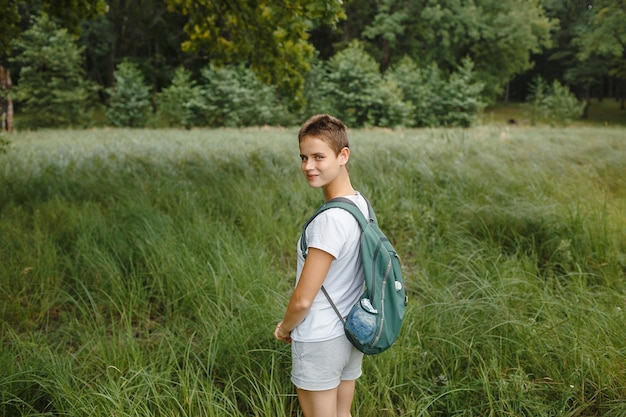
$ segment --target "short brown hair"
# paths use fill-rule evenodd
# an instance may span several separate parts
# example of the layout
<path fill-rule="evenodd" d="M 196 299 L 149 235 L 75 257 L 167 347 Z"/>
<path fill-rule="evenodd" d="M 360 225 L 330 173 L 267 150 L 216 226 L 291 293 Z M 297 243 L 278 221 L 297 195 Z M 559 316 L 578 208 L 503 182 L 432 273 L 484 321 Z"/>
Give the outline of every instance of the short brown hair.
<path fill-rule="evenodd" d="M 306 136 L 312 136 L 325 141 L 336 153 L 338 155 L 344 147 L 349 147 L 347 128 L 341 120 L 327 114 L 319 114 L 309 118 L 302 126 L 298 134 L 298 139 L 300 143 Z"/>

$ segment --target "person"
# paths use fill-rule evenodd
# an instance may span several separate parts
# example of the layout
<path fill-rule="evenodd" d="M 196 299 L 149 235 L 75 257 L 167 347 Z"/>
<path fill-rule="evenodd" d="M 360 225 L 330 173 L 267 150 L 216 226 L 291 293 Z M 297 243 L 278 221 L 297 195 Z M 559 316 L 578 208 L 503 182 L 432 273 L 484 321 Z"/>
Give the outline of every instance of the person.
<path fill-rule="evenodd" d="M 290 298 L 283 318 L 275 328 L 274 337 L 278 340 L 291 344 L 292 360 L 292 381 L 296 387 L 299 403 L 305 417 L 350 417 L 356 380 L 361 376 L 363 353 L 354 348 L 345 335 L 342 323 L 321 289 L 322 284 L 341 314 L 345 317 L 363 293 L 364 280 L 360 254 L 360 227 L 351 213 L 339 208 L 331 208 L 321 213 L 308 225 L 306 233 L 308 250 L 306 257 L 298 250 L 296 277 L 296 285 Z M 366 199 L 351 185 L 348 167 L 350 152 L 347 129 L 343 122 L 333 116 L 322 114 L 313 116 L 301 126 L 298 136 L 302 171 L 310 187 L 323 189 L 324 202 L 337 197 L 345 197 L 353 201 L 367 217 L 368 211 Z"/>

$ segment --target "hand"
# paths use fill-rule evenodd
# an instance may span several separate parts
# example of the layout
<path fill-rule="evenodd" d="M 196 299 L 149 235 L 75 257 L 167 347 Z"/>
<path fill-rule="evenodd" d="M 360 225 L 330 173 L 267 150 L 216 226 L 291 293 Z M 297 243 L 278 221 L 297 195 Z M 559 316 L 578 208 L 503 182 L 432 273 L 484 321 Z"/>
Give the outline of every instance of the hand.
<path fill-rule="evenodd" d="M 292 340 L 290 334 L 292 332 L 284 332 L 281 328 L 282 322 L 281 322 L 277 324 L 277 325 L 274 332 L 274 336 L 277 340 L 290 344 Z"/>

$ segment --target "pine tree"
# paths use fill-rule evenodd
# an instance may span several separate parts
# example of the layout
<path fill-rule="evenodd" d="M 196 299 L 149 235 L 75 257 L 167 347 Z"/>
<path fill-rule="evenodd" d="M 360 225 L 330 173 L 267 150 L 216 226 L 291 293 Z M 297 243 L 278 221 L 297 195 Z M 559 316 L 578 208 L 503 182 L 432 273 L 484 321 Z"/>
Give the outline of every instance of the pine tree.
<path fill-rule="evenodd" d="M 116 126 L 123 127 L 144 127 L 147 123 L 151 108 L 150 93 L 150 89 L 145 83 L 144 77 L 137 65 L 125 60 L 118 65 L 114 74 L 115 84 L 112 88 L 108 90 L 110 97 L 110 101 L 106 113 L 107 118 L 110 123 Z"/>
<path fill-rule="evenodd" d="M 82 49 L 78 47 L 73 37 L 64 29 L 60 28 L 45 15 L 34 17 L 32 27 L 24 33 L 21 39 L 15 42 L 18 55 L 11 61 L 21 67 L 19 82 L 14 91 L 16 101 L 22 104 L 22 112 L 25 116 L 29 127 L 55 127 L 84 125 L 90 118 L 94 99 L 93 94 L 94 86 L 85 80 L 82 65 Z"/>
<path fill-rule="evenodd" d="M 158 94 L 159 118 L 170 126 L 181 126 L 187 128 L 195 126 L 201 126 L 206 123 L 202 114 L 206 112 L 206 106 L 202 97 L 202 90 L 192 78 L 191 72 L 180 66 L 175 72 L 171 85 L 163 90 Z"/>

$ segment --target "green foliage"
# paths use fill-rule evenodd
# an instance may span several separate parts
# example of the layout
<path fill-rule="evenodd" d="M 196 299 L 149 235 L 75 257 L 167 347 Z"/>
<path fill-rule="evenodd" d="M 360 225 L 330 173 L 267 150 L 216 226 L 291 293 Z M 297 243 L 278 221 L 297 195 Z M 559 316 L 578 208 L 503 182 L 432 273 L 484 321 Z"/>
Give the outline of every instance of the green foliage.
<path fill-rule="evenodd" d="M 204 126 L 206 119 L 206 107 L 202 93 L 202 88 L 192 79 L 192 75 L 190 71 L 180 67 L 175 72 L 170 86 L 162 90 L 157 96 L 158 108 L 158 117 L 171 126 L 183 127 L 188 128 L 195 126 Z"/>
<path fill-rule="evenodd" d="M 107 3 L 103 0 L 79 0 L 53 1 L 34 1 L 0 0 L 0 59 L 11 53 L 11 42 L 20 37 L 22 16 L 19 13 L 29 13 L 33 15 L 42 14 L 52 17 L 52 19 L 73 34 L 78 33 L 81 25 L 83 21 L 98 14 L 105 14 L 107 7 Z"/>
<path fill-rule="evenodd" d="M 458 126 L 467 127 L 471 125 L 484 108 L 485 104 L 482 98 L 483 84 L 477 81 L 471 60 L 465 59 L 456 72 L 446 79 L 435 64 L 420 69 L 414 61 L 407 57 L 382 76 L 374 59 L 365 52 L 361 43 L 355 42 L 343 51 L 334 56 L 328 63 L 319 63 L 315 65 L 307 85 L 308 113 L 326 112 L 336 114 L 350 126 L 378 126 L 385 127 L 408 126 Z"/>
<path fill-rule="evenodd" d="M 387 78 L 392 79 L 397 83 L 403 93 L 404 99 L 410 102 L 413 106 L 413 113 L 411 114 L 410 125 L 419 127 L 428 126 L 439 126 L 439 120 L 442 110 L 440 103 L 440 88 L 443 82 L 441 73 L 435 64 L 429 66 L 421 69 L 412 59 L 405 57 L 401 62 L 390 69 L 387 73 Z"/>
<path fill-rule="evenodd" d="M 304 88 L 304 97 L 306 105 L 303 110 L 300 119 L 305 120 L 313 114 L 319 114 L 323 113 L 334 114 L 338 114 L 338 108 L 335 108 L 336 102 L 332 94 L 332 85 L 328 82 L 329 76 L 329 69 L 328 62 L 317 58 L 312 61 L 311 69 L 306 78 Z"/>
<path fill-rule="evenodd" d="M 310 190 L 301 176 L 294 129 L 144 130 L 107 130 L 18 132 L 9 155 L 0 155 L 0 370 L 0 415 L 32 417 L 52 414 L 82 417 L 126 416 L 293 417 L 300 413 L 290 377 L 290 348 L 273 340 L 271 335 L 293 289 L 296 240 L 303 222 L 323 198 L 318 190 Z M 410 303 L 400 339 L 387 353 L 364 360 L 364 374 L 357 382 L 354 416 L 618 416 L 624 414 L 626 311 L 626 243 L 623 238 L 626 221 L 626 151 L 623 128 L 516 129 L 483 127 L 466 129 L 351 130 L 351 175 L 357 188 L 372 200 L 383 228 L 401 254 Z"/>
<path fill-rule="evenodd" d="M 562 85 L 558 80 L 554 80 L 551 85 L 546 83 L 541 77 L 537 77 L 531 84 L 530 89 L 530 93 L 527 100 L 527 106 L 529 109 L 531 124 L 535 124 L 539 122 L 549 123 L 551 125 L 567 125 L 576 119 L 582 116 L 585 104 L 580 102 L 570 91 L 567 87 Z"/>
<path fill-rule="evenodd" d="M 269 87 L 259 80 L 253 71 L 242 65 L 235 65 L 219 68 L 210 65 L 201 71 L 202 78 L 203 108 L 206 112 L 206 125 L 215 127 L 220 126 L 249 126 L 290 124 L 292 121 L 286 108 L 277 100 L 275 88 Z"/>
<path fill-rule="evenodd" d="M 412 109 L 411 104 L 404 100 L 402 91 L 394 81 L 381 76 L 381 80 L 371 93 L 371 101 L 369 110 L 367 112 L 367 121 L 363 126 L 369 126 L 388 127 L 393 128 L 397 127 L 410 126 L 410 116 Z"/>
<path fill-rule="evenodd" d="M 404 99 L 412 103 L 411 125 L 421 127 L 435 127 L 439 126 L 460 127 L 468 127 L 472 125 L 485 107 L 482 96 L 483 84 L 476 81 L 471 60 L 464 59 L 461 66 L 447 79 L 434 63 L 422 69 L 411 58 L 405 57 L 399 64 L 391 68 L 387 74 L 387 78 L 395 81 L 404 95 Z"/>
<path fill-rule="evenodd" d="M 312 22 L 331 24 L 344 17 L 341 0 L 317 0 L 313 1 L 293 0 L 286 4 L 282 1 L 204 0 L 166 0 L 170 8 L 189 17 L 185 30 L 190 38 L 182 44 L 184 51 L 207 51 L 212 63 L 219 66 L 246 61 L 263 82 L 277 86 L 281 93 L 291 98 L 294 107 L 302 106 L 301 98 L 304 76 L 309 69 L 308 61 L 313 55 L 313 48 L 307 41 L 309 31 Z"/>
<path fill-rule="evenodd" d="M 42 11 L 56 20 L 62 22 L 63 26 L 74 34 L 79 33 L 82 24 L 89 19 L 97 16 L 106 14 L 109 8 L 107 0 L 64 0 L 62 1 L 45 1 L 41 2 Z"/>
<path fill-rule="evenodd" d="M 28 119 L 27 127 L 82 126 L 90 120 L 90 107 L 93 103 L 94 86 L 85 80 L 82 65 L 82 50 L 76 44 L 72 36 L 64 29 L 60 29 L 45 15 L 33 18 L 31 28 L 24 33 L 21 39 L 14 42 L 18 55 L 11 61 L 21 67 L 19 83 L 14 89 L 14 99 L 22 104 L 22 112 Z"/>
<path fill-rule="evenodd" d="M 461 65 L 450 75 L 446 83 L 442 86 L 441 95 L 442 106 L 444 111 L 441 117 L 442 125 L 452 127 L 468 127 L 473 124 L 486 105 L 483 98 L 485 84 L 477 80 L 477 74 L 473 71 L 474 65 L 470 58 L 466 58 L 461 61 Z"/>
<path fill-rule="evenodd" d="M 426 66 L 434 63 L 446 74 L 453 72 L 464 57 L 469 57 L 476 65 L 477 78 L 484 84 L 486 96 L 493 100 L 502 90 L 503 86 L 515 76 L 529 70 L 533 64 L 531 55 L 551 45 L 551 31 L 555 29 L 558 21 L 546 17 L 540 0 L 520 2 L 516 0 L 474 0 L 463 2 L 456 0 L 387 0 L 374 2 L 377 11 L 363 31 L 364 36 L 376 46 L 372 49 L 383 51 L 381 62 L 395 65 L 406 55 Z"/>
<path fill-rule="evenodd" d="M 523 2 L 512 0 L 383 0 L 305 1 L 149 0 L 134 2 L 119 0 L 18 1 L 0 0 L 0 50 L 18 42 L 24 30 L 29 27 L 28 16 L 43 11 L 59 26 L 80 39 L 86 77 L 99 83 L 102 89 L 113 86 L 115 65 L 125 58 L 137 64 L 154 94 L 170 85 L 175 69 L 183 64 L 197 76 L 201 68 L 212 62 L 216 69 L 244 63 L 265 84 L 274 89 L 279 101 L 301 121 L 317 109 L 337 114 L 345 106 L 332 98 L 332 91 L 319 94 L 324 87 L 313 80 L 329 76 L 328 66 L 320 71 L 314 57 L 317 52 L 326 62 L 357 39 L 383 73 L 399 65 L 403 56 L 409 56 L 426 72 L 425 78 L 434 77 L 435 70 L 447 84 L 465 56 L 472 60 L 474 79 L 483 83 L 483 100 L 493 101 L 506 84 L 507 99 L 520 100 L 526 96 L 526 81 L 536 74 L 565 83 L 580 97 L 584 93 L 596 95 L 600 90 L 618 97 L 626 69 L 623 52 L 624 30 L 622 0 L 596 0 L 589 9 L 586 4 L 564 0 L 534 0 Z M 393 80 L 383 76 L 381 92 L 370 91 L 371 114 L 360 117 L 358 123 L 364 125 L 436 125 L 440 122 L 403 120 L 413 106 L 397 101 Z M 35 118 L 51 113 L 45 110 L 23 114 L 24 103 L 16 102 L 16 126 L 37 126 Z M 170 112 L 168 125 L 204 125 L 201 120 L 187 122 Z M 18 85 L 21 64 L 12 61 L 11 70 Z M 384 111 L 378 107 L 389 104 L 396 107 Z M 59 125 L 85 123 L 61 121 Z M 444 124 L 468 124 L 461 120 Z M 103 104 L 107 99 L 106 94 L 100 94 Z M 312 64 L 314 74 L 307 75 Z M 179 48 L 183 41 L 187 50 Z"/>
<path fill-rule="evenodd" d="M 591 86 L 603 84 L 608 71 L 608 61 L 595 54 L 584 56 L 584 46 L 589 40 L 594 29 L 593 24 L 593 17 L 599 4 L 595 1 L 590 8 L 583 4 L 579 4 L 566 0 L 551 0 L 544 2 L 547 17 L 559 19 L 559 29 L 553 33 L 553 46 L 542 55 L 537 61 L 547 60 L 550 64 L 535 69 L 532 73 L 552 78 L 556 75 L 559 80 L 581 91 L 588 90 Z"/>
<path fill-rule="evenodd" d="M 153 92 L 157 92 L 169 85 L 177 67 L 182 66 L 196 70 L 195 61 L 201 66 L 204 59 L 191 57 L 181 50 L 180 43 L 186 38 L 182 29 L 186 21 L 185 17 L 168 11 L 167 4 L 162 0 L 144 0 L 138 1 L 116 0 L 106 0 L 107 12 L 82 23 L 80 41 L 85 48 L 88 77 L 99 81 L 104 87 L 111 87 L 114 83 L 113 73 L 116 65 L 125 58 L 137 64 Z M 93 4 L 95 0 L 88 0 Z"/>
<path fill-rule="evenodd" d="M 9 54 L 11 50 L 11 41 L 16 38 L 19 32 L 18 24 L 20 21 L 19 11 L 17 2 L 10 0 L 0 0 L 0 10 L 3 10 L 0 14 L 0 58 L 1 58 Z"/>
<path fill-rule="evenodd" d="M 349 126 L 357 127 L 375 123 L 370 113 L 381 85 L 382 78 L 377 64 L 373 58 L 365 52 L 362 44 L 358 42 L 353 42 L 348 47 L 331 58 L 329 62 L 329 68 L 326 91 L 333 99 L 335 114 Z"/>
<path fill-rule="evenodd" d="M 354 41 L 349 47 L 332 57 L 326 67 L 318 68 L 314 74 L 316 78 L 315 85 L 310 84 L 308 95 L 310 102 L 308 108 L 334 114 L 351 127 L 372 126 L 392 127 L 404 125 L 411 110 L 410 105 L 403 101 L 401 91 L 393 80 L 385 80 L 381 74 L 377 64 L 371 56 L 367 54 L 360 43 Z"/>
<path fill-rule="evenodd" d="M 626 25 L 623 24 L 626 19 L 626 12 L 623 1 L 619 0 L 602 0 L 593 6 L 594 13 L 589 20 L 588 31 L 584 32 L 580 31 L 576 40 L 581 47 L 580 59 L 584 60 L 594 55 L 599 56 L 608 57 L 611 68 L 611 73 L 621 79 L 626 81 Z"/>
<path fill-rule="evenodd" d="M 114 74 L 115 78 L 115 85 L 108 90 L 110 97 L 106 113 L 108 121 L 115 126 L 126 127 L 144 127 L 148 121 L 151 109 L 150 92 L 150 87 L 145 84 L 143 75 L 136 64 L 130 62 L 125 60 L 118 65 Z"/>
<path fill-rule="evenodd" d="M 0 134 L 0 154 L 5 154 L 7 153 L 7 149 L 11 142 L 5 139 L 1 133 Z"/>

